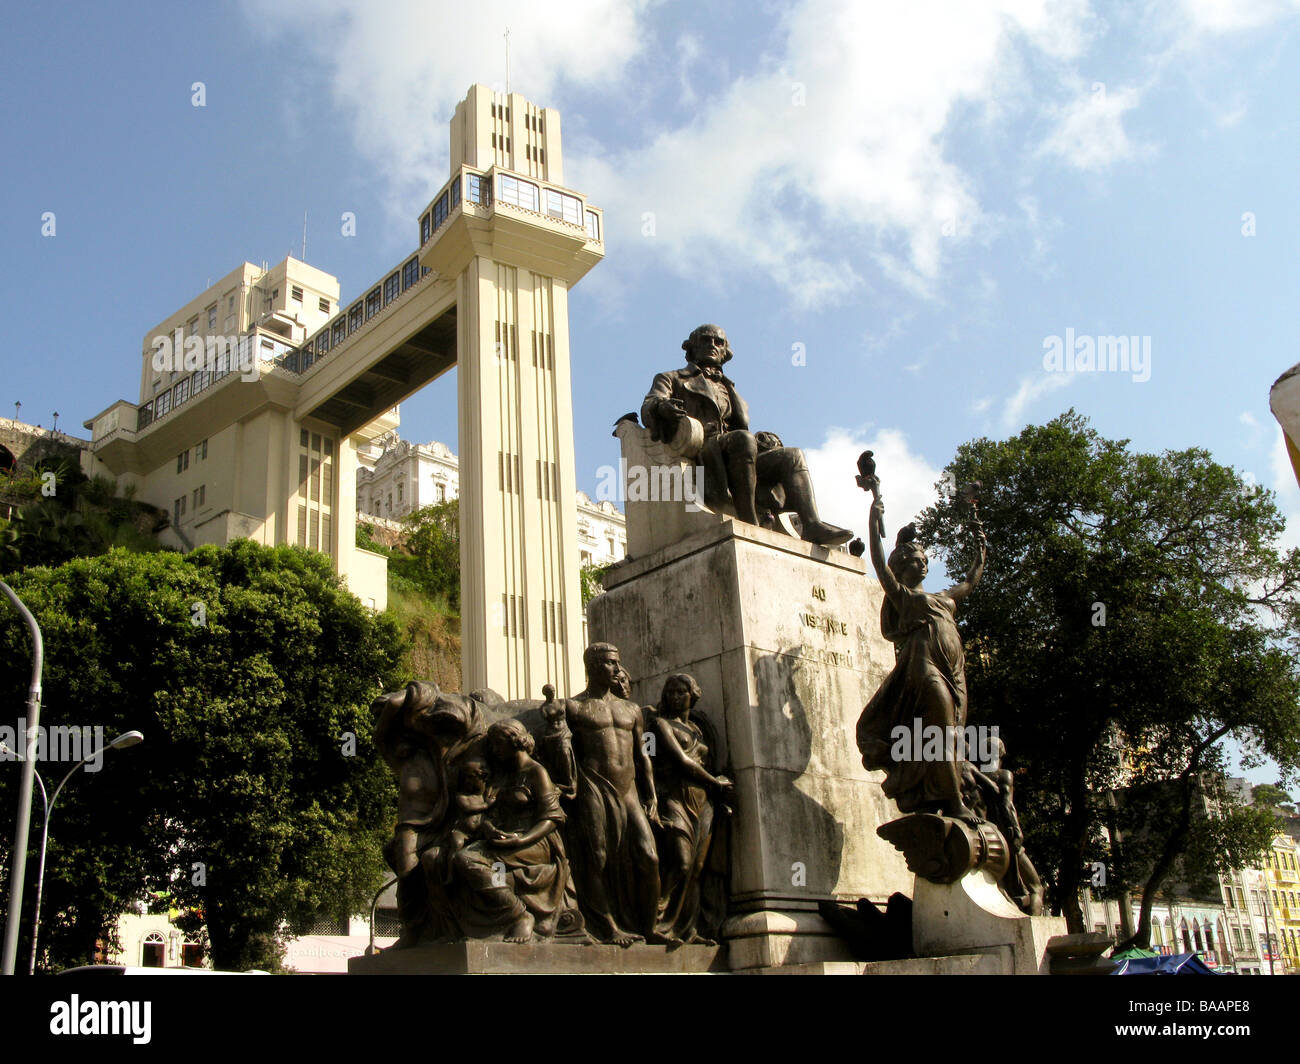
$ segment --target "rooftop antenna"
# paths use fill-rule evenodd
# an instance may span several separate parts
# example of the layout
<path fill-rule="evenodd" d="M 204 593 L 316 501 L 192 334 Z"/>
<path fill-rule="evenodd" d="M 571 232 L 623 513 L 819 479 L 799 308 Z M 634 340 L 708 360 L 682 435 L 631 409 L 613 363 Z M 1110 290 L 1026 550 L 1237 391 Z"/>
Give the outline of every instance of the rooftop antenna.
<path fill-rule="evenodd" d="M 510 32 L 508 26 L 504 35 L 505 41 L 506 63 L 506 91 L 507 97 L 510 93 L 510 66 L 509 43 Z"/>
<path fill-rule="evenodd" d="M 308 213 L 306 209 L 304 211 L 303 231 L 302 246 L 302 261 L 306 262 L 307 232 L 307 219 Z"/>

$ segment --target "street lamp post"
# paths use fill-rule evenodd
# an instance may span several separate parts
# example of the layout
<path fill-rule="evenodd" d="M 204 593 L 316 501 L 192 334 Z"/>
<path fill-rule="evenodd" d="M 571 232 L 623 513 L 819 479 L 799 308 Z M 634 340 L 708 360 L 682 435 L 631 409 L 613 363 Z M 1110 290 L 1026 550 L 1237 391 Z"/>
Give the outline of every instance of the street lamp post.
<path fill-rule="evenodd" d="M 40 715 L 43 662 L 43 641 L 39 625 L 31 613 L 7 584 L 0 580 L 0 591 L 16 608 L 28 628 L 33 647 L 33 664 L 24 724 L 26 729 L 25 742 L 27 758 L 23 766 L 17 804 L 13 847 L 11 851 L 9 900 L 0 965 L 0 972 L 6 975 L 15 974 L 19 923 L 26 865 L 38 729 Z"/>
<path fill-rule="evenodd" d="M 85 757 L 66 773 L 52 794 L 47 796 L 45 785 L 38 772 L 32 771 L 39 786 L 43 801 L 43 825 L 34 910 L 33 925 L 29 961 L 29 974 L 34 974 L 37 951 L 37 945 L 50 822 L 56 801 L 63 788 L 77 771 L 107 750 L 128 748 L 144 740 L 141 732 L 134 730 L 122 734 L 106 745 L 97 749 Z M 8 747 L 0 741 L 0 751 L 7 751 Z"/>

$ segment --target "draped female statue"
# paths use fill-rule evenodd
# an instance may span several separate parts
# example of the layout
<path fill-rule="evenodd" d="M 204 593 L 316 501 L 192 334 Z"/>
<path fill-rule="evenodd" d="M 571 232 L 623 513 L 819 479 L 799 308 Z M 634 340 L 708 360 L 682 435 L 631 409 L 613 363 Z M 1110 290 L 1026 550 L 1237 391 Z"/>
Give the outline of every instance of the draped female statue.
<path fill-rule="evenodd" d="M 700 931 L 701 903 L 701 880 L 709 854 L 717 810 L 725 810 L 735 788 L 728 778 L 710 774 L 711 754 L 701 725 L 690 714 L 702 694 L 699 684 L 688 674 L 675 674 L 665 681 L 659 705 L 647 724 L 656 740 L 655 772 L 659 819 L 657 834 L 661 878 L 658 929 L 663 936 L 682 941 L 712 944 Z"/>
<path fill-rule="evenodd" d="M 896 645 L 896 666 L 864 709 L 857 726 L 856 739 L 865 767 L 887 772 L 883 788 L 903 812 L 935 812 L 973 824 L 980 820 L 962 799 L 963 732 L 967 706 L 964 649 L 955 621 L 956 607 L 978 583 L 983 572 L 987 545 L 979 529 L 980 554 L 963 581 L 940 593 L 928 593 L 922 587 L 929 563 L 911 525 L 904 527 L 886 563 L 882 542 L 884 505 L 878 497 L 871 503 L 870 556 L 886 597 L 881 616 L 882 633 Z M 911 735 L 942 734 L 944 757 L 926 757 L 920 749 L 910 749 L 907 757 L 895 757 L 901 728 Z"/>

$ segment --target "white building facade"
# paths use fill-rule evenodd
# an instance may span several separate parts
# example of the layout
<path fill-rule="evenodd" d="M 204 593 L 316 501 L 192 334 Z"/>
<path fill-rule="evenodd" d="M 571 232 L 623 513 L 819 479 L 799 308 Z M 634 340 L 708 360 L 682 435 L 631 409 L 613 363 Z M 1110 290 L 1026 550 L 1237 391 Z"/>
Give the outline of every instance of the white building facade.
<path fill-rule="evenodd" d="M 420 444 L 400 439 L 396 431 L 389 431 L 358 451 L 356 498 L 357 521 L 395 522 L 420 508 L 458 498 L 460 493 L 459 460 L 446 444 L 436 441 Z M 626 527 L 624 515 L 609 501 L 594 502 L 584 491 L 575 492 L 579 564 L 604 566 L 623 559 L 626 554 Z"/>

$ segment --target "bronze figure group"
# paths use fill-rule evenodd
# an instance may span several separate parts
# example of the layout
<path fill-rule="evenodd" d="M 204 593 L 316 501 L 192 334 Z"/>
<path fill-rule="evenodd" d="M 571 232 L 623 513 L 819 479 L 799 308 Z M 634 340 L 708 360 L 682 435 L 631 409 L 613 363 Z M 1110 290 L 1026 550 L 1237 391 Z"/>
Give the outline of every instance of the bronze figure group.
<path fill-rule="evenodd" d="M 490 690 L 458 695 L 419 682 L 375 700 L 375 742 L 399 778 L 398 824 L 384 854 L 396 877 L 401 934 L 395 948 L 476 938 L 612 943 L 616 945 L 713 943 L 723 906 L 705 904 L 716 818 L 727 813 L 733 786 L 725 776 L 712 774 L 713 751 L 691 710 L 702 694 L 694 678 L 683 674 L 668 677 L 658 709 L 630 702 L 630 680 L 613 645 L 596 643 L 583 654 L 588 686 L 573 698 L 557 700 L 548 685 L 545 702 L 504 702 Z"/>
<path fill-rule="evenodd" d="M 594 642 L 584 653 L 586 688 L 559 700 L 548 684 L 542 701 L 505 702 L 491 691 L 456 694 L 419 682 L 375 701 L 375 743 L 399 778 L 398 823 L 384 855 L 396 875 L 401 935 L 395 948 L 473 938 L 645 944 L 713 943 L 725 914 L 727 857 L 718 832 L 730 813 L 734 785 L 717 770 L 727 760 L 705 719 L 692 714 L 703 693 L 691 675 L 668 676 L 657 708 L 637 705 L 616 646 Z M 923 589 L 929 561 L 912 525 L 904 527 L 886 558 L 880 482 L 871 451 L 860 457 L 858 485 L 874 494 L 867 531 L 870 558 L 884 593 L 880 631 L 895 647 L 895 666 L 861 713 L 855 736 L 865 768 L 885 771 L 883 789 L 904 815 L 877 831 L 905 852 L 909 867 L 922 877 L 947 884 L 980 867 L 997 877 L 1007 895 L 1028 914 L 1042 913 L 1043 885 L 1025 852 L 1002 743 L 976 761 L 965 744 L 967 701 L 964 649 L 956 624 L 956 607 L 982 580 L 987 550 L 974 488 L 963 491 L 974 520 L 979 556 L 961 582 L 937 594 Z M 722 328 L 703 324 L 683 344 L 688 366 L 657 375 L 640 411 L 645 428 L 674 454 L 704 466 L 704 502 L 745 522 L 787 532 L 824 547 L 844 544 L 853 534 L 819 519 L 804 454 L 770 433 L 751 433 L 747 406 L 721 368 L 734 356 Z M 936 749 L 899 745 L 899 732 L 952 737 Z M 855 539 L 849 552 L 860 556 L 867 547 Z"/>

